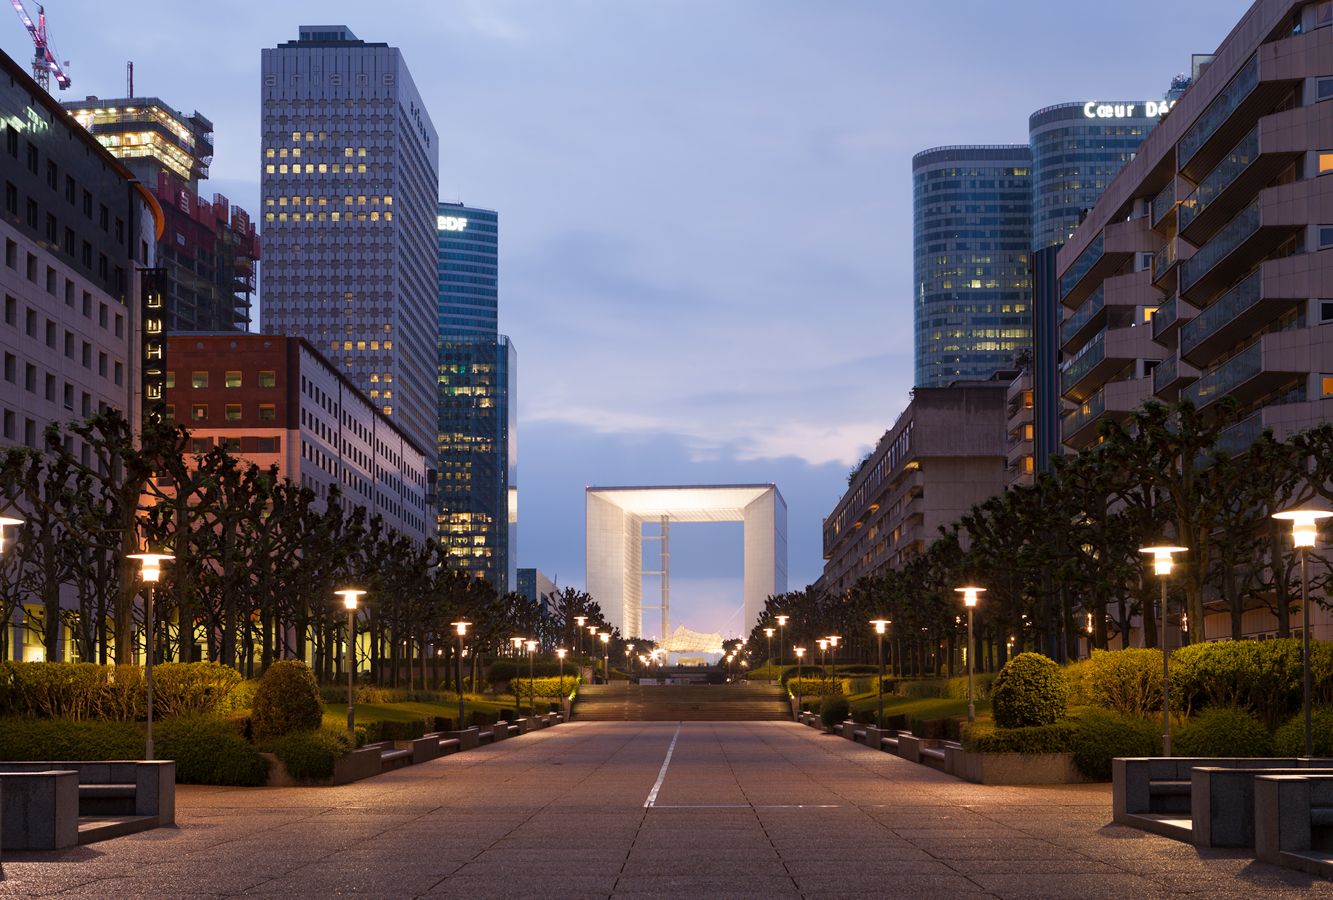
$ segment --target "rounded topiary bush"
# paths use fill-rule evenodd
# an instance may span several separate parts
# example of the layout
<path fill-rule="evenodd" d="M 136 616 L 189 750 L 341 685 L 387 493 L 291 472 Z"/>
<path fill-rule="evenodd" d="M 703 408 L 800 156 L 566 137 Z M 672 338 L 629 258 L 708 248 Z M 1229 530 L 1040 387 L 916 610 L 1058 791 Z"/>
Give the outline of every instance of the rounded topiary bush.
<path fill-rule="evenodd" d="M 1111 759 L 1155 756 L 1161 753 L 1162 730 L 1153 720 L 1099 710 L 1082 715 L 1077 721 L 1077 729 L 1074 740 L 1074 764 L 1087 777 L 1102 781 L 1110 781 L 1112 776 Z"/>
<path fill-rule="evenodd" d="M 849 703 L 845 697 L 838 695 L 833 695 L 821 704 L 820 718 L 823 725 L 830 728 L 834 725 L 840 723 L 846 719 L 850 710 Z"/>
<path fill-rule="evenodd" d="M 1010 660 L 1002 669 L 993 682 L 990 691 L 993 715 L 996 724 L 1003 728 L 1027 727 L 1051 724 L 1065 716 L 1068 688 L 1063 674 L 1058 666 L 1047 657 L 1034 653 L 1023 653 Z"/>
<path fill-rule="evenodd" d="M 1280 757 L 1299 757 L 1305 754 L 1304 725 L 1304 712 L 1299 712 L 1277 729 L 1273 739 L 1273 754 Z M 1311 727 L 1314 756 L 1326 758 L 1333 757 L 1333 708 L 1325 707 L 1318 707 L 1312 710 Z"/>
<path fill-rule="evenodd" d="M 267 783 L 269 762 L 223 718 L 215 716 L 178 716 L 161 720 L 155 727 L 155 741 L 158 757 L 176 761 L 176 778 L 178 783 L 217 785 L 261 786 Z"/>
<path fill-rule="evenodd" d="M 1208 707 L 1192 719 L 1173 736 L 1173 754 L 1181 757 L 1242 758 L 1264 757 L 1270 755 L 1272 748 L 1272 737 L 1260 721 L 1251 713 L 1240 707 Z"/>
<path fill-rule="evenodd" d="M 319 688 L 312 671 L 305 662 L 297 660 L 282 660 L 272 663 L 264 674 L 254 696 L 251 718 L 254 740 L 261 741 L 302 729 L 318 729 L 322 723 L 324 711 Z"/>

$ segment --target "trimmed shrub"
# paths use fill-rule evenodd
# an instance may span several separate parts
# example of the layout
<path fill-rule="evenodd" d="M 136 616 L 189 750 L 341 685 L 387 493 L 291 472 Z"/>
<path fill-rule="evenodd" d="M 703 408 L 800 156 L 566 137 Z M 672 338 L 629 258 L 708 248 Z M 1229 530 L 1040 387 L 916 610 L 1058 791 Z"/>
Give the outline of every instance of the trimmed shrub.
<path fill-rule="evenodd" d="M 1264 726 L 1252 713 L 1238 707 L 1217 706 L 1208 708 L 1186 723 L 1173 738 L 1173 753 L 1183 757 L 1246 758 L 1270 756 L 1272 746 L 1272 737 Z"/>
<path fill-rule="evenodd" d="M 579 677 L 567 674 L 562 681 L 559 677 L 545 678 L 538 678 L 534 680 L 520 679 L 512 684 L 510 688 L 516 688 L 522 697 L 536 696 L 540 698 L 569 696 L 580 682 Z"/>
<path fill-rule="evenodd" d="M 913 679 L 900 682 L 898 686 L 898 691 L 900 695 L 916 699 L 936 699 L 942 697 L 942 691 L 946 690 L 947 682 L 943 679 Z"/>
<path fill-rule="evenodd" d="M 968 695 L 968 677 L 964 675 L 948 679 L 940 689 L 939 697 L 946 699 L 966 700 Z M 997 676 L 993 673 L 974 673 L 973 681 L 974 699 L 978 701 L 989 699 L 991 687 Z"/>
<path fill-rule="evenodd" d="M 1001 728 L 1018 728 L 1053 724 L 1065 716 L 1068 690 L 1063 674 L 1057 664 L 1048 658 L 1037 653 L 1022 653 L 1010 660 L 995 678 L 990 691 L 994 721 Z"/>
<path fill-rule="evenodd" d="M 1204 704 L 1219 707 L 1240 707 L 1252 712 L 1269 728 L 1276 728 L 1299 703 L 1303 689 L 1303 655 L 1300 639 L 1289 638 L 1264 641 L 1230 641 L 1196 644 L 1179 649 L 1172 654 L 1172 688 L 1184 703 L 1187 712 Z M 1327 654 L 1327 642 L 1312 642 L 1312 659 Z M 1314 643 L 1322 644 L 1319 655 L 1314 652 Z"/>
<path fill-rule="evenodd" d="M 1073 749 L 1075 766 L 1086 776 L 1101 781 L 1111 781 L 1111 760 L 1118 757 L 1146 757 L 1160 754 L 1162 730 L 1154 721 L 1101 710 L 1088 710 L 1075 721 L 1077 728 Z"/>
<path fill-rule="evenodd" d="M 313 782 L 323 781 L 332 777 L 336 761 L 350 754 L 354 748 L 354 739 L 344 729 L 329 728 L 313 730 L 309 729 L 296 730 L 271 738 L 262 744 L 260 749 L 274 754 L 283 764 L 290 776 L 298 781 Z"/>
<path fill-rule="evenodd" d="M 80 721 L 6 717 L 0 719 L 0 758 L 10 761 L 72 761 L 135 760 L 143 758 L 145 750 L 145 733 L 133 722 L 105 721 Z"/>
<path fill-rule="evenodd" d="M 154 729 L 155 747 L 160 758 L 176 760 L 176 782 L 183 783 L 217 785 L 262 786 L 267 782 L 269 762 L 222 718 L 196 715 L 167 718 L 156 724 Z"/>
<path fill-rule="evenodd" d="M 1074 721 L 1067 720 L 1043 725 L 1012 728 L 998 728 L 990 723 L 980 722 L 962 725 L 961 743 L 967 751 L 981 753 L 1020 753 L 1029 754 L 1074 752 L 1079 727 Z"/>
<path fill-rule="evenodd" d="M 154 713 L 164 717 L 198 715 L 213 711 L 226 701 L 232 692 L 243 680 L 239 672 L 219 663 L 202 662 L 198 663 L 163 663 L 153 666 Z"/>
<path fill-rule="evenodd" d="M 822 680 L 807 678 L 789 680 L 787 686 L 789 693 L 793 696 L 801 695 L 802 697 L 821 696 L 827 693 L 838 694 L 842 692 L 842 685 L 840 681 L 836 682 L 832 679 Z"/>
<path fill-rule="evenodd" d="M 1128 716 L 1141 718 L 1162 707 L 1163 659 L 1160 649 L 1129 649 L 1114 651 L 1095 650 L 1085 668 L 1082 686 L 1083 699 L 1091 705 L 1118 712 Z"/>
<path fill-rule="evenodd" d="M 254 698 L 252 713 L 252 725 L 255 739 L 260 742 L 298 730 L 319 728 L 322 722 L 324 711 L 319 689 L 313 673 L 307 664 L 298 660 L 280 660 L 272 663 L 264 674 Z"/>
<path fill-rule="evenodd" d="M 1280 757 L 1302 757 L 1305 751 L 1304 730 L 1304 716 L 1303 711 L 1293 716 L 1278 729 L 1273 738 L 1273 754 Z M 1314 756 L 1326 758 L 1333 757 L 1333 708 L 1325 707 L 1317 707 L 1311 710 L 1311 728 Z"/>
<path fill-rule="evenodd" d="M 820 715 L 821 722 L 828 728 L 847 719 L 850 708 L 848 702 L 844 697 L 835 695 L 829 698 L 826 703 L 821 704 Z"/>
<path fill-rule="evenodd" d="M 76 720 L 138 720 L 146 718 L 146 686 L 142 668 L 135 666 L 104 666 L 91 663 L 23 662 L 0 662 L 0 714 Z M 203 713 L 224 709 L 230 694 L 242 680 L 236 670 L 214 663 L 163 663 L 154 667 L 154 711 L 165 716 Z"/>
<path fill-rule="evenodd" d="M 224 701 L 216 708 L 219 713 L 228 713 L 238 711 L 248 711 L 253 708 L 254 698 L 259 686 L 259 679 L 241 681 L 237 686 L 232 689 Z"/>

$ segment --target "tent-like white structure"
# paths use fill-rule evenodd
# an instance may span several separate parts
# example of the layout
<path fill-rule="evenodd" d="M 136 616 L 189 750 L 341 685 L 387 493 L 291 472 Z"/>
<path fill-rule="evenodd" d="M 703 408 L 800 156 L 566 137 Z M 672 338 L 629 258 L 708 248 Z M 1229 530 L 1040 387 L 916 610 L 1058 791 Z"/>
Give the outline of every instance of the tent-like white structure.
<path fill-rule="evenodd" d="M 689 630 L 683 626 L 679 627 L 662 641 L 658 642 L 658 649 L 668 652 L 694 652 L 717 653 L 723 652 L 722 641 L 720 633 L 703 634 Z"/>

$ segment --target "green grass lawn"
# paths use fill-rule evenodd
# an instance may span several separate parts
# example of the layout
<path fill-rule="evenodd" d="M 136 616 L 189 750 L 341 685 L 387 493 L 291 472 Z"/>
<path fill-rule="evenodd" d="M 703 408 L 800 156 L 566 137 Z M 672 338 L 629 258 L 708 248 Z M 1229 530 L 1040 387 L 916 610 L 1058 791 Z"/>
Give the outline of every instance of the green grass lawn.
<path fill-rule="evenodd" d="M 886 716 L 908 714 L 917 719 L 965 716 L 967 712 L 967 703 L 966 699 L 914 698 L 895 696 L 886 694 L 884 698 L 884 712 Z M 875 711 L 878 707 L 877 695 L 873 693 L 851 695 L 848 699 L 853 713 L 866 710 Z M 990 701 L 977 700 L 974 705 L 978 716 L 989 716 L 991 712 Z"/>

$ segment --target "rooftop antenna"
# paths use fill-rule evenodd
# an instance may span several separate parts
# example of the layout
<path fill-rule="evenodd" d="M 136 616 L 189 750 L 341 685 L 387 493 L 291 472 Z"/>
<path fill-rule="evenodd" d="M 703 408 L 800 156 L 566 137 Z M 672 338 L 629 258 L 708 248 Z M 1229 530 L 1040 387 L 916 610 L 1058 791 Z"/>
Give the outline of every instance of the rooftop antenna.
<path fill-rule="evenodd" d="M 127 64 L 127 98 L 134 99 L 134 81 L 133 62 L 129 61 Z"/>

